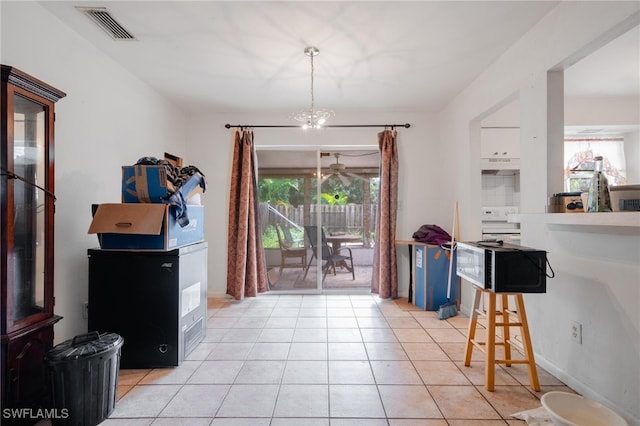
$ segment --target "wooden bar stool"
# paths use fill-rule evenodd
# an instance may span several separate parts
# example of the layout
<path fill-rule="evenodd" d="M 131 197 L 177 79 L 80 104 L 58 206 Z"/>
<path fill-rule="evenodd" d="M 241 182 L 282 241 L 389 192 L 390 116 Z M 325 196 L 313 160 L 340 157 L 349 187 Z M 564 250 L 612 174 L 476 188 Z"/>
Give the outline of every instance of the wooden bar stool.
<path fill-rule="evenodd" d="M 472 312 L 469 322 L 465 352 L 465 366 L 470 366 L 473 348 L 475 346 L 486 354 L 485 369 L 485 388 L 490 391 L 495 391 L 495 364 L 505 364 L 509 366 L 513 364 L 527 364 L 531 388 L 535 391 L 540 391 L 540 387 L 531 342 L 522 293 L 497 293 L 477 287 L 475 292 Z M 479 315 L 487 318 L 486 341 L 478 341 L 474 338 Z M 511 337 L 510 327 L 520 327 L 522 343 L 514 341 Z M 478 308 L 484 292 L 488 295 L 488 305 L 485 313 Z M 524 354 L 524 359 L 511 359 L 511 353 L 512 345 Z M 504 346 L 504 359 L 496 359 L 495 345 Z M 516 310 L 511 312 L 508 308 L 508 299 L 510 295 L 515 297 Z M 498 295 L 501 299 L 501 309 L 497 312 L 496 299 Z M 495 333 L 499 330 L 503 331 L 501 336 Z M 495 321 L 498 316 L 502 322 Z"/>

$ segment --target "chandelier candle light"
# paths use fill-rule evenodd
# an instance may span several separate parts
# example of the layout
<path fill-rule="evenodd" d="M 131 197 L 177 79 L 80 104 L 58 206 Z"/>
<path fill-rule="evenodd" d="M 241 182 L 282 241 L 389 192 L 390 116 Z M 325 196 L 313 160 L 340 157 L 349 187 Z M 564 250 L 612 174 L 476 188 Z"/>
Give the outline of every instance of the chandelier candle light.
<path fill-rule="evenodd" d="M 330 116 L 334 115 L 334 111 L 323 109 L 315 109 L 314 86 L 314 56 L 319 55 L 319 49 L 313 46 L 305 47 L 304 53 L 310 57 L 311 71 L 310 85 L 311 101 L 311 105 L 310 109 L 304 110 L 292 115 L 294 119 L 303 123 L 302 127 L 305 129 L 310 128 L 321 128 L 326 121 Z"/>

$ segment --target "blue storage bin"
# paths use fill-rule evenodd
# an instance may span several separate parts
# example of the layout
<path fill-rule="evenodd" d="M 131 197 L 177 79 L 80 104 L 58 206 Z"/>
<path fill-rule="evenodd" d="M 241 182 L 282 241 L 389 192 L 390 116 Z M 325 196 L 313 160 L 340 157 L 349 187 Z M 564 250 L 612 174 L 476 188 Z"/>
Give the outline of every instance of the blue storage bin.
<path fill-rule="evenodd" d="M 435 245 L 417 245 L 414 247 L 413 276 L 414 288 L 413 299 L 416 306 L 424 310 L 437 311 L 441 305 L 447 302 L 447 292 L 449 268 L 449 260 L 452 252 Z M 456 273 L 456 257 L 454 252 L 452 269 L 451 300 L 460 302 L 460 279 Z"/>

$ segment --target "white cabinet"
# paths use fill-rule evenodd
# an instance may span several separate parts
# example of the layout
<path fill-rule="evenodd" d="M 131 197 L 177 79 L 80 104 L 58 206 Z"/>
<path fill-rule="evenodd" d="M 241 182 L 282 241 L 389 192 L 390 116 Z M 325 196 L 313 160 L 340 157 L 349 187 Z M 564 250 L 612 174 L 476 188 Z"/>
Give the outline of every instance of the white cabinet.
<path fill-rule="evenodd" d="M 516 127 L 487 127 L 481 129 L 481 158 L 495 159 L 498 158 L 520 158 L 520 129 Z"/>

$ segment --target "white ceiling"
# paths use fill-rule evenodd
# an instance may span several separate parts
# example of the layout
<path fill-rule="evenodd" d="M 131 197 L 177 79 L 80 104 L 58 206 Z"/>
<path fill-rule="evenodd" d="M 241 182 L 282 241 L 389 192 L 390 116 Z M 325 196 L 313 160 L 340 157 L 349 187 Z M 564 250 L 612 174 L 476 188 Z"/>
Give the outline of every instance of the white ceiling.
<path fill-rule="evenodd" d="M 410 2 L 382 1 L 303 2 L 241 1 L 42 1 L 43 5 L 82 37 L 182 107 L 194 110 L 208 109 L 227 112 L 246 111 L 256 112 L 275 111 L 292 112 L 310 105 L 310 60 L 303 52 L 306 46 L 313 45 L 320 49 L 320 55 L 315 58 L 315 82 L 316 106 L 342 111 L 436 111 L 442 108 L 559 2 L 548 1 L 414 1 Z M 136 37 L 138 41 L 115 41 L 73 6 L 106 6 L 117 21 Z"/>
<path fill-rule="evenodd" d="M 341 111 L 439 111 L 556 5 L 558 1 L 345 1 L 339 2 L 209 1 L 192 1 L 44 1 L 40 3 L 82 37 L 185 110 L 227 112 L 282 113 L 284 123 L 291 112 L 310 107 L 310 60 L 303 52 L 307 45 L 318 46 L 321 54 L 315 58 L 315 106 Z M 566 95 L 571 96 L 640 95 L 640 29 L 636 28 L 569 68 L 565 73 Z M 117 21 L 136 37 L 136 41 L 115 41 L 74 6 L 106 7 Z"/>
<path fill-rule="evenodd" d="M 286 124 L 292 112 L 310 107 L 310 60 L 303 52 L 308 45 L 319 47 L 320 55 L 314 58 L 316 106 L 332 109 L 338 114 L 344 111 L 439 111 L 556 5 L 558 1 L 395 1 L 289 2 L 201 1 L 46 1 L 39 2 L 83 38 L 185 110 L 282 114 L 282 124 Z M 637 27 L 567 69 L 565 73 L 565 92 L 567 96 L 640 96 L 640 29 Z M 115 19 L 136 37 L 136 41 L 115 41 L 75 7 L 106 7 Z M 377 166 L 378 157 L 346 151 L 341 161 L 350 167 Z M 289 152 L 261 152 L 260 165 L 282 164 Z M 294 161 L 298 166 L 315 167 L 314 153 L 304 156 L 297 152 Z M 326 167 L 336 159 L 331 156 L 321 160 Z"/>
<path fill-rule="evenodd" d="M 282 112 L 286 118 L 291 112 L 309 107 L 310 101 L 310 60 L 303 52 L 306 46 L 315 45 L 321 50 L 315 61 L 315 88 L 316 106 L 341 111 L 439 111 L 556 5 L 558 1 L 352 1 L 286 2 L 264 1 L 45 1 L 39 2 L 82 37 L 184 109 L 229 112 Z M 565 90 L 568 96 L 638 95 L 640 91 L 640 29 L 636 28 L 568 69 Z M 136 41 L 115 41 L 75 7 L 106 7 L 117 21 L 136 37 Z"/>

